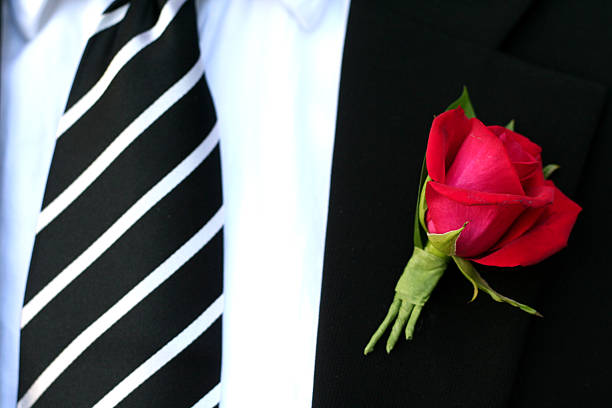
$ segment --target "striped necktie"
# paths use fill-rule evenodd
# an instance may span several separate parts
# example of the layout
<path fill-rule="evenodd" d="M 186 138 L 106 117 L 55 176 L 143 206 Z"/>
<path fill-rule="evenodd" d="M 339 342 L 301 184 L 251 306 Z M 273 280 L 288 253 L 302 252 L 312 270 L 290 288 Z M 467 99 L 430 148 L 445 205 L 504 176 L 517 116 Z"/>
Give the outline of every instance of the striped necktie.
<path fill-rule="evenodd" d="M 89 40 L 77 72 L 57 134 L 57 140 L 39 219 L 22 314 L 19 391 L 18 407 L 213 407 L 219 403 L 221 347 L 223 216 L 219 148 L 214 107 L 206 83 L 199 47 L 195 5 L 191 0 L 126 0 L 114 2 L 104 13 L 97 30 Z"/>

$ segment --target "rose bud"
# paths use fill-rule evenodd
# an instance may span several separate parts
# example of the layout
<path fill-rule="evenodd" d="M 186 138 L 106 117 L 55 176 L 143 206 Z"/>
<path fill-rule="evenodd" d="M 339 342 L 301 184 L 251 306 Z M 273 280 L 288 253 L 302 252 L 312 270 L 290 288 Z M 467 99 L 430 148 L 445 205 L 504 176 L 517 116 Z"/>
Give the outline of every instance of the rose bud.
<path fill-rule="evenodd" d="M 500 126 L 486 126 L 476 118 L 468 119 L 460 107 L 446 112 L 435 118 L 430 133 L 426 156 L 427 169 L 431 179 L 426 188 L 426 224 L 429 232 L 439 234 L 458 229 L 468 222 L 456 242 L 456 255 L 481 264 L 505 267 L 534 264 L 546 258 L 566 246 L 569 235 L 581 208 L 562 193 L 551 181 L 545 180 L 542 169 L 541 148 L 522 135 Z"/>

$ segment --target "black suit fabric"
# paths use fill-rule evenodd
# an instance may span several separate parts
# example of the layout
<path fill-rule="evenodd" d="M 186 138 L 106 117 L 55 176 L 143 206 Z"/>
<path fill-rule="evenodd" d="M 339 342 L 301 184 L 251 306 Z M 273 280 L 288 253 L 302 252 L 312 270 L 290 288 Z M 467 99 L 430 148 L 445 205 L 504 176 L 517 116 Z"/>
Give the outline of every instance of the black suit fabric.
<path fill-rule="evenodd" d="M 409 2 L 372 2 L 352 0 L 343 59 L 318 334 L 313 407 L 460 407 L 605 406 L 612 354 L 610 350 L 611 280 L 606 253 L 612 241 L 605 235 L 610 229 L 610 206 L 605 203 L 612 195 L 607 156 L 612 150 L 612 110 L 607 97 L 612 81 L 612 18 L 612 10 L 606 4 L 567 2 L 514 2 L 433 1 L 426 5 Z M 515 118 L 517 130 L 542 146 L 544 162 L 562 165 L 553 178 L 557 185 L 584 208 L 567 248 L 542 263 L 526 268 L 500 269 L 477 267 L 497 291 L 537 308 L 546 318 L 537 319 L 481 293 L 475 302 L 467 304 L 473 289 L 454 266 L 450 266 L 424 309 L 412 342 L 400 341 L 390 356 L 384 352 L 384 339 L 370 356 L 363 356 L 363 348 L 392 301 L 394 286 L 413 249 L 412 232 L 419 172 L 431 122 L 458 95 L 462 86 L 467 85 L 478 116 L 486 124 L 505 124 Z"/>
<path fill-rule="evenodd" d="M 612 153 L 612 104 L 610 100 L 612 85 L 612 2 L 591 0 L 586 2 L 558 1 L 535 2 L 500 47 L 502 51 L 532 63 L 580 78 L 596 82 L 605 87 L 605 100 L 580 178 L 575 200 L 585 208 L 577 222 L 569 248 L 563 258 L 564 268 L 559 270 L 544 269 L 546 288 L 538 301 L 547 312 L 546 320 L 531 323 L 511 401 L 513 407 L 552 406 L 576 406 L 601 407 L 610 405 L 610 387 L 612 380 L 612 277 L 609 257 L 612 240 L 608 231 L 612 231 L 612 174 L 609 157 Z M 567 143 L 564 148 L 572 152 L 573 144 Z"/>

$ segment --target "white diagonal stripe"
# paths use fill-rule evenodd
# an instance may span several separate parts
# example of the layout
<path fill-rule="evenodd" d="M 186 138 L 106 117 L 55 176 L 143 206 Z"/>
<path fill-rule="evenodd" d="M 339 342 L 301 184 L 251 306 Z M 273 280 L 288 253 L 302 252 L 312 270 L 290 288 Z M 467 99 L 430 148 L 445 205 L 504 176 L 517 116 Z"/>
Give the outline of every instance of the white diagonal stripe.
<path fill-rule="evenodd" d="M 160 37 L 186 0 L 169 0 L 164 6 L 161 11 L 157 22 L 152 28 L 136 36 L 123 46 L 113 58 L 103 75 L 93 87 L 77 102 L 66 111 L 60 120 L 57 133 L 57 139 L 78 120 L 84 113 L 88 111 L 103 94 L 119 71 L 139 52 L 144 48 Z"/>
<path fill-rule="evenodd" d="M 223 310 L 223 295 L 221 295 L 212 305 L 186 328 L 124 379 L 108 393 L 96 404 L 91 408 L 109 408 L 114 407 L 139 386 L 187 347 L 212 325 L 221 315 Z"/>
<path fill-rule="evenodd" d="M 117 24 L 123 20 L 129 8 L 130 4 L 128 3 L 114 10 L 103 15 L 99 22 L 98 26 L 92 36 L 98 33 L 107 29 L 116 24 Z"/>
<path fill-rule="evenodd" d="M 211 408 L 218 404 L 220 401 L 221 388 L 219 383 L 211 390 L 200 400 L 191 407 L 193 408 Z"/>
<path fill-rule="evenodd" d="M 25 408 L 32 406 L 51 385 L 90 345 L 147 296 L 170 277 L 211 240 L 223 226 L 223 207 L 221 207 L 213 217 L 193 236 L 174 253 L 116 303 L 72 341 L 37 378 L 18 403 L 18 407 Z"/>
<path fill-rule="evenodd" d="M 201 57 L 192 68 L 178 81 L 172 86 L 144 111 L 123 131 L 106 148 L 69 186 L 41 211 L 38 219 L 37 234 L 56 218 L 60 214 L 90 186 L 132 142 L 136 139 L 152 124 L 191 89 L 195 86 L 202 76 L 204 71 L 204 67 Z"/>
<path fill-rule="evenodd" d="M 56 296 L 85 270 L 147 212 L 157 203 L 185 179 L 210 153 L 218 143 L 219 136 L 216 124 L 207 138 L 177 166 L 145 194 L 134 204 L 110 227 L 80 255 L 54 278 L 23 307 L 21 327 L 22 329 Z"/>

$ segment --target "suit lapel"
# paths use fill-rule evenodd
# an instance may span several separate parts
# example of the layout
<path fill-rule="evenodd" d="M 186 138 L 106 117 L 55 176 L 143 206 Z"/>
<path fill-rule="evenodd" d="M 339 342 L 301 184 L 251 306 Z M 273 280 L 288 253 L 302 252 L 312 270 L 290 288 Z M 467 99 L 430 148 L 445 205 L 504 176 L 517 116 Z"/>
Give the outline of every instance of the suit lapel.
<path fill-rule="evenodd" d="M 451 37 L 477 44 L 490 49 L 496 49 L 506 38 L 532 4 L 534 0 L 509 0 L 502 2 L 490 2 L 467 0 L 406 1 L 400 0 L 398 1 L 387 1 L 377 12 L 379 17 L 384 17 L 387 23 L 402 25 L 410 21 Z M 357 13 L 370 13 L 375 12 L 375 6 L 370 4 L 365 7 L 360 0 L 353 2 Z"/>
<path fill-rule="evenodd" d="M 608 47 L 612 39 L 612 8 L 609 2 L 566 2 L 540 2 L 521 19 L 521 23 L 504 42 L 504 51 L 529 61 L 583 78 L 603 82 L 608 88 L 608 95 L 600 122 L 582 173 L 576 198 L 584 210 L 579 217 L 567 250 L 562 252 L 556 260 L 562 267 L 547 272 L 546 288 L 541 297 L 542 309 L 547 311 L 543 324 L 532 324 L 512 395 L 511 407 L 564 406 L 597 405 L 609 399 L 612 370 L 612 331 L 609 323 L 612 312 L 610 261 L 608 249 L 612 243 L 612 239 L 604 232 L 612 230 L 610 161 L 609 157 L 612 150 L 612 105 L 609 92 L 612 82 L 612 55 Z M 573 143 L 563 143 L 564 149 L 572 151 Z M 566 173 L 561 168 L 559 176 Z"/>
<path fill-rule="evenodd" d="M 516 117 L 518 129 L 542 145 L 546 155 L 565 167 L 560 184 L 571 191 L 578 179 L 571 175 L 580 172 L 600 107 L 603 95 L 601 87 L 545 71 L 466 42 L 456 41 L 420 24 L 401 19 L 406 10 L 389 8 L 369 2 L 352 1 L 344 55 L 332 177 L 317 349 L 313 407 L 410 406 L 447 406 L 455 402 L 467 406 L 503 406 L 508 399 L 528 325 L 533 318 L 506 305 L 496 304 L 483 293 L 473 304 L 467 304 L 472 289 L 468 283 L 453 266 L 449 268 L 424 309 L 413 342 L 401 341 L 389 357 L 380 344 L 372 355 L 363 357 L 363 347 L 388 308 L 396 281 L 412 251 L 412 229 L 418 175 L 432 118 L 457 96 L 463 83 L 468 86 L 479 118 L 489 124 L 503 124 Z M 534 300 L 541 283 L 532 277 L 539 268 L 555 268 L 557 263 L 548 262 L 533 268 L 497 273 L 481 268 L 484 276 L 501 292 L 528 303 Z M 570 153 L 557 141 L 571 140 L 578 132 L 583 136 Z"/>

